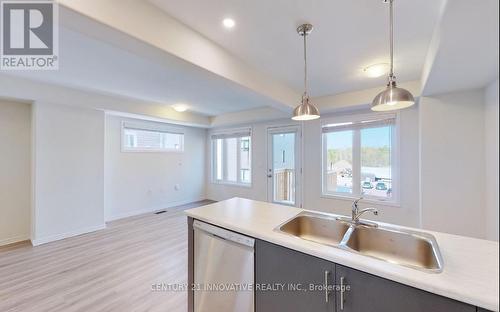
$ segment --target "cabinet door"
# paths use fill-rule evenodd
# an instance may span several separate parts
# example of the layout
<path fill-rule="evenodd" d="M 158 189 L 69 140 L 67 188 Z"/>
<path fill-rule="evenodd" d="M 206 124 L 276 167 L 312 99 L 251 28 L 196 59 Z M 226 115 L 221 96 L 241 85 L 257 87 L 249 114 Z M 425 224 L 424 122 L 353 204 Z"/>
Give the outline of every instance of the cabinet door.
<path fill-rule="evenodd" d="M 327 261 L 262 241 L 257 241 L 255 253 L 256 259 L 255 266 L 255 294 L 256 312 L 303 312 L 307 311 L 322 312 L 334 312 L 335 306 L 334 302 L 335 298 L 333 292 L 328 290 L 325 286 L 333 287 L 335 276 L 335 265 Z M 314 285 L 316 289 L 311 290 L 309 285 Z"/>
<path fill-rule="evenodd" d="M 336 267 L 336 283 L 350 288 L 344 292 L 337 292 L 337 312 L 402 312 L 475 312 L 476 308 L 472 306 L 447 298 L 433 294 L 391 281 L 349 268 L 338 265 Z M 343 306 L 341 303 L 343 297 Z"/>

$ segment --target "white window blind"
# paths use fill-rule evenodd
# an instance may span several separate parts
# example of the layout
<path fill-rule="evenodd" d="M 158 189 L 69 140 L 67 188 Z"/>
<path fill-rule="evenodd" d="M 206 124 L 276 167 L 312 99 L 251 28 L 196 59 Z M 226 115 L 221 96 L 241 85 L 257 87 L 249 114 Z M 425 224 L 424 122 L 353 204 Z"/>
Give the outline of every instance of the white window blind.
<path fill-rule="evenodd" d="M 380 127 L 394 125 L 396 121 L 396 116 L 392 117 L 388 117 L 380 119 L 375 118 L 371 119 L 358 121 L 354 122 L 343 122 L 324 125 L 322 128 L 322 133 L 336 132 L 350 130 L 356 130 L 363 129 Z"/>
<path fill-rule="evenodd" d="M 231 138 L 250 137 L 251 135 L 251 128 L 244 128 L 240 129 L 228 130 L 217 132 L 212 133 L 211 138 L 212 140 L 219 139 Z"/>

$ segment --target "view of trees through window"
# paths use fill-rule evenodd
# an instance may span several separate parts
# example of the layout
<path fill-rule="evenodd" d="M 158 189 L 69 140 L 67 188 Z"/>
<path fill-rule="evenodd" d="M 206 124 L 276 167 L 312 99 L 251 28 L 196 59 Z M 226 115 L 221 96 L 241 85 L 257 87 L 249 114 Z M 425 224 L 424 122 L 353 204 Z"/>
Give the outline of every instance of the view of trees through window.
<path fill-rule="evenodd" d="M 326 166 L 324 175 L 326 191 L 327 193 L 352 194 L 357 196 L 361 195 L 370 196 L 381 198 L 392 198 L 392 155 L 391 151 L 392 145 L 392 125 L 361 129 L 356 129 L 324 133 L 326 137 Z M 354 178 L 358 181 L 359 185 L 353 186 Z M 358 137 L 357 141 L 354 137 Z"/>
<path fill-rule="evenodd" d="M 392 181 L 391 158 L 392 127 L 386 126 L 387 127 L 370 128 L 361 130 L 361 147 L 360 151 L 361 157 L 361 193 L 369 196 L 384 197 L 388 198 L 392 197 Z"/>
<path fill-rule="evenodd" d="M 326 174 L 327 184 L 327 191 L 333 193 L 345 193 L 349 194 L 353 193 L 353 173 L 352 169 L 353 157 L 353 130 L 348 131 L 332 132 L 326 134 L 327 144 L 327 170 Z"/>

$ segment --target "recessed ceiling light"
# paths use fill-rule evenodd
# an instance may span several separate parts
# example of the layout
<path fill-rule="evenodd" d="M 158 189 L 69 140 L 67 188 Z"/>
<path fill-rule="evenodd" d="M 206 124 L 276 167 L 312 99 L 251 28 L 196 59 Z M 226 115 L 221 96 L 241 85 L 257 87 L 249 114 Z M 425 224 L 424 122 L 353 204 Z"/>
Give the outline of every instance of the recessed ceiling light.
<path fill-rule="evenodd" d="M 385 63 L 377 63 L 379 64 L 374 64 L 367 67 L 363 69 L 364 73 L 369 77 L 373 78 L 377 78 L 383 76 L 387 74 L 389 70 L 389 64 Z"/>
<path fill-rule="evenodd" d="M 229 18 L 225 18 L 222 22 L 225 28 L 230 29 L 234 27 L 236 23 L 235 22 L 233 19 Z"/>
<path fill-rule="evenodd" d="M 180 112 L 184 112 L 188 110 L 188 106 L 184 104 L 175 104 L 173 105 L 172 106 L 172 107 L 175 111 Z"/>

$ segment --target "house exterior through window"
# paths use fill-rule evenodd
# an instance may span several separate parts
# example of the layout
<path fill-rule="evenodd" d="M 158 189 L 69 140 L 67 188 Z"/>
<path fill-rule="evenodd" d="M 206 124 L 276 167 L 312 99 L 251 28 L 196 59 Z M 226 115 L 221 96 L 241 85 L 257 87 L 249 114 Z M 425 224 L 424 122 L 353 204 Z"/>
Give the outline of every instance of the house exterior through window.
<path fill-rule="evenodd" d="M 215 133 L 211 135 L 212 154 L 212 181 L 216 183 L 231 184 L 247 186 L 251 185 L 252 180 L 251 173 L 251 128 L 227 130 L 221 132 Z"/>
<path fill-rule="evenodd" d="M 322 129 L 323 141 L 323 195 L 330 196 L 353 197 L 363 197 L 369 199 L 398 202 L 398 178 L 396 136 L 396 115 L 388 115 L 367 115 L 355 117 L 344 117 L 338 120 L 334 120 L 323 125 Z"/>
<path fill-rule="evenodd" d="M 122 122 L 122 151 L 127 152 L 180 152 L 184 151 L 184 134 L 181 129 L 177 129 L 169 126 L 157 123 Z"/>

